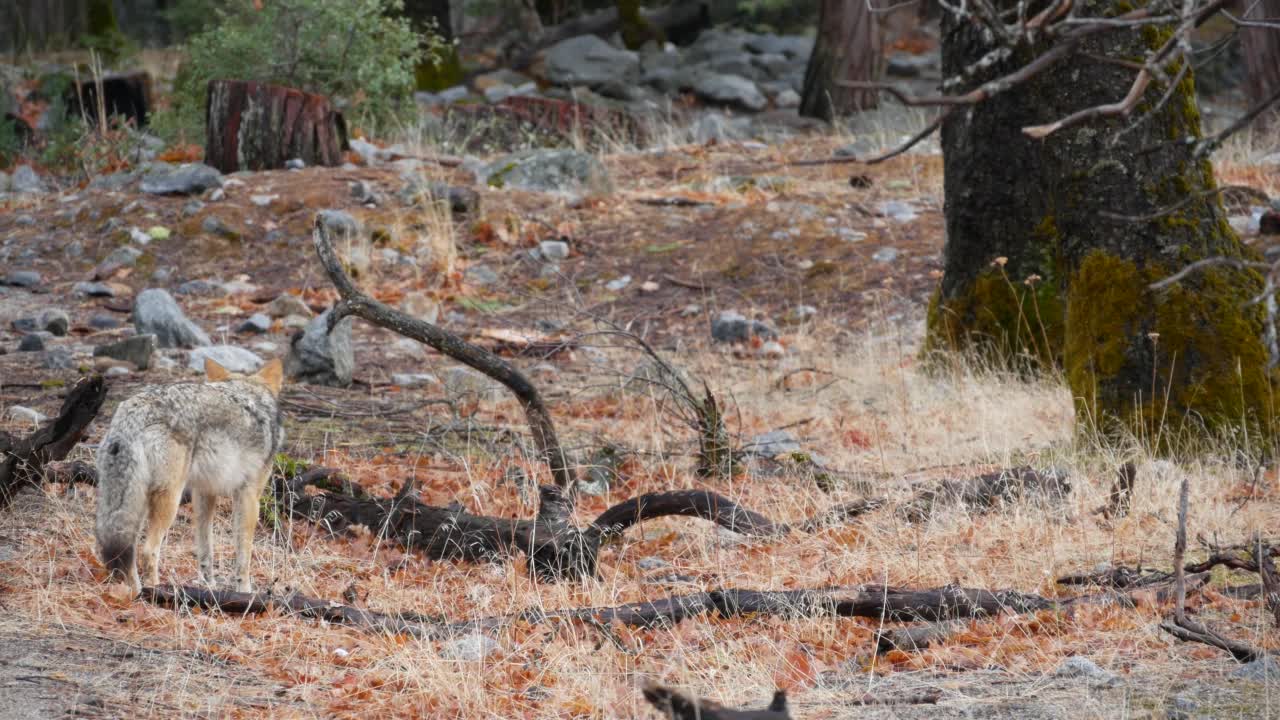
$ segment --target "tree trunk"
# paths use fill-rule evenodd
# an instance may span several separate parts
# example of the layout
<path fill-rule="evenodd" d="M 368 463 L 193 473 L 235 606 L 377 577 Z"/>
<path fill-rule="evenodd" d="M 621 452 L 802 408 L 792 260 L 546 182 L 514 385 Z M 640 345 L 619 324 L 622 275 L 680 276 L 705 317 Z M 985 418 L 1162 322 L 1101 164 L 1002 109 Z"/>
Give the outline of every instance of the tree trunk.
<path fill-rule="evenodd" d="M 1244 27 L 1239 29 L 1241 48 L 1246 68 L 1245 89 L 1250 105 L 1258 104 L 1280 88 L 1280 31 L 1274 28 Z M 1280 0 L 1259 0 L 1255 3 L 1251 1 L 1245 3 L 1245 19 L 1252 21 L 1266 20 L 1275 23 L 1280 16 Z M 1274 107 L 1267 117 L 1274 122 L 1277 112 Z"/>
<path fill-rule="evenodd" d="M 204 161 L 224 173 L 246 170 L 280 169 L 289 159 L 300 158 L 309 165 L 338 166 L 342 161 L 342 152 L 347 142 L 345 123 L 341 114 L 333 109 L 327 98 L 290 88 L 251 81 L 214 80 L 209 83 L 207 98 L 207 135 Z"/>
<path fill-rule="evenodd" d="M 1194 159 L 1188 138 L 1202 137 L 1192 75 L 1188 73 L 1162 107 L 1118 139 L 1116 133 L 1153 109 L 1167 88 L 1153 82 L 1132 118 L 1111 117 L 1063 130 L 1038 141 L 1024 134 L 1021 128 L 1055 121 L 1075 111 L 1124 98 L 1134 78 L 1133 69 L 1094 58 L 1140 58 L 1167 36 L 1168 28 L 1122 29 L 1090 37 L 1077 52 L 1034 78 L 972 108 L 954 112 L 942 126 L 946 232 L 944 279 L 929 309 L 926 350 L 965 349 L 1002 360 L 1065 368 L 1080 422 L 1111 428 L 1115 422 L 1165 441 L 1186 422 L 1213 428 L 1270 423 L 1272 416 L 1262 307 L 1247 304 L 1264 286 L 1258 272 L 1214 265 L 1160 291 L 1148 286 L 1198 260 L 1215 256 L 1243 259 L 1249 254 L 1227 223 L 1209 161 Z M 955 77 L 991 49 L 976 27 L 944 11 L 943 76 Z M 1024 65 L 1039 53 L 1026 49 L 982 73 L 958 94 Z M 1186 200 L 1175 212 L 1160 212 Z"/>
<path fill-rule="evenodd" d="M 799 115 L 831 121 L 838 116 L 877 106 L 876 91 L 858 90 L 838 86 L 839 81 L 873 81 L 878 80 L 883 62 L 879 29 L 869 4 L 861 0 L 822 0 L 816 42 L 806 69 Z"/>

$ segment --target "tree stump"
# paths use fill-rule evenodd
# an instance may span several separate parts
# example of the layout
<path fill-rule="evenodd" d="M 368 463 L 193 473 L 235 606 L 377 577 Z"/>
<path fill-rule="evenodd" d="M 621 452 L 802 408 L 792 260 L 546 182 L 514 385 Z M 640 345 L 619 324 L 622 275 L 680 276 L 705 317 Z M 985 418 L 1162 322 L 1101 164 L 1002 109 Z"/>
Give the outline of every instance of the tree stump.
<path fill-rule="evenodd" d="M 334 110 L 328 98 L 291 88 L 252 81 L 214 80 L 209 83 L 207 97 L 205 162 L 226 174 L 240 170 L 280 169 L 290 159 L 298 158 L 310 165 L 336 166 L 342 163 L 341 153 L 347 146 L 346 123 L 340 113 Z"/>

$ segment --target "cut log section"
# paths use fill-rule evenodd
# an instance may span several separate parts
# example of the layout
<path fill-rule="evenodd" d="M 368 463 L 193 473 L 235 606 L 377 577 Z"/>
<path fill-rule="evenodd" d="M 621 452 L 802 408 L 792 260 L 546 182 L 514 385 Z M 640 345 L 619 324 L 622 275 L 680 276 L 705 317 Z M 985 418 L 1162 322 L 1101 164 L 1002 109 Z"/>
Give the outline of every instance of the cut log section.
<path fill-rule="evenodd" d="M 243 170 L 283 169 L 286 161 L 297 158 L 310 165 L 335 166 L 342 164 L 342 152 L 347 146 L 346 126 L 342 115 L 333 108 L 328 98 L 287 87 L 251 81 L 215 80 L 209 82 L 207 95 L 205 163 L 225 173 Z"/>

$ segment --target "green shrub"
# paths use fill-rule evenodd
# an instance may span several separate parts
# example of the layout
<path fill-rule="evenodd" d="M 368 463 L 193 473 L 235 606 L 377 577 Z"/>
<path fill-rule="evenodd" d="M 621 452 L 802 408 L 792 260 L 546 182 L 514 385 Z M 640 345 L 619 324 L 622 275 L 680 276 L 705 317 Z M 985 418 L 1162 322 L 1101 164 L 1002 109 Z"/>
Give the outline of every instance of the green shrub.
<path fill-rule="evenodd" d="M 391 124 L 413 109 L 414 66 L 426 57 L 439 55 L 442 44 L 438 37 L 420 37 L 400 14 L 402 0 L 272 0 L 257 11 L 249 1 L 214 8 L 217 23 L 188 40 L 188 56 L 176 78 L 171 106 L 158 112 L 155 129 L 171 139 L 181 130 L 196 138 L 203 137 L 204 108 L 208 81 L 216 79 L 253 80 L 280 84 L 331 96 L 353 124 L 366 128 Z"/>

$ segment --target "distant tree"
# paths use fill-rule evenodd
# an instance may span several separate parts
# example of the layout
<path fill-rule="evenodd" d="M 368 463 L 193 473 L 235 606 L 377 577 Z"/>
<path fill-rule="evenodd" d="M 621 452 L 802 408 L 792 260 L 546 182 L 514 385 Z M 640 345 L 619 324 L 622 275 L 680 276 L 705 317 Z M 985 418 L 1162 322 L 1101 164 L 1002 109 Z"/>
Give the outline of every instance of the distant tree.
<path fill-rule="evenodd" d="M 1246 69 L 1245 84 L 1246 94 L 1251 104 L 1261 103 L 1270 95 L 1280 89 L 1280 0 L 1246 0 L 1244 18 L 1246 22 L 1269 22 L 1273 27 L 1256 27 L 1248 26 L 1240 28 L 1240 40 Z M 1274 112 L 1270 120 L 1275 123 Z"/>
<path fill-rule="evenodd" d="M 869 2 L 865 0 L 821 0 L 817 37 L 805 74 L 800 109 L 800 115 L 831 121 L 837 116 L 876 106 L 876 91 L 841 86 L 842 81 L 872 82 L 879 79 L 883 63 L 880 32 Z"/>

